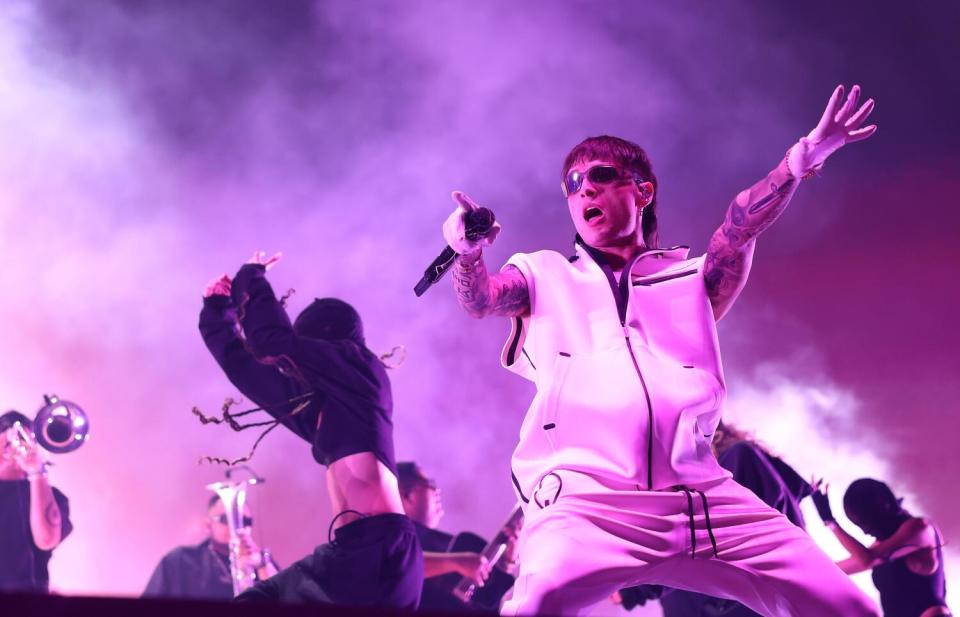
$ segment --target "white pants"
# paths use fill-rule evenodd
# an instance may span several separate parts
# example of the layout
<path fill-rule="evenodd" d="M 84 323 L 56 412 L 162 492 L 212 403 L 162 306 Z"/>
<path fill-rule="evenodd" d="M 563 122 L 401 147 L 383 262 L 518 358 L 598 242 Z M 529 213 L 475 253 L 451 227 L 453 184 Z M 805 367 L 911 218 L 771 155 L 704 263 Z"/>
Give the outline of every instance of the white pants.
<path fill-rule="evenodd" d="M 696 487 L 707 498 L 706 514 L 700 492 L 666 491 L 645 491 L 560 470 L 546 477 L 529 503 L 519 542 L 520 569 L 511 599 L 503 605 L 501 615 L 579 615 L 623 587 L 644 584 L 660 584 L 738 601 L 764 616 L 843 617 L 877 616 L 877 608 L 808 536 L 785 517 L 729 478 Z"/>

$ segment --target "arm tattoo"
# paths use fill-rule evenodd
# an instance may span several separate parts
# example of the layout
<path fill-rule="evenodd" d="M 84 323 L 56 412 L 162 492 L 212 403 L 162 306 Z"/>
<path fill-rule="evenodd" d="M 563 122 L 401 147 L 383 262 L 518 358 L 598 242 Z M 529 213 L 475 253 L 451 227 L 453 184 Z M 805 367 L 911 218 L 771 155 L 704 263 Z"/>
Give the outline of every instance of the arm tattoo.
<path fill-rule="evenodd" d="M 489 274 L 481 256 L 464 258 L 457 256 L 453 269 L 454 286 L 459 304 L 472 316 L 479 318 L 490 314 L 502 316 L 522 316 L 530 311 L 528 287 L 522 274 L 515 266 L 509 266 L 499 273 L 493 275 Z"/>
<path fill-rule="evenodd" d="M 55 500 L 48 505 L 45 511 L 45 519 L 49 526 L 59 529 L 61 526 L 61 512 Z"/>
<path fill-rule="evenodd" d="M 784 170 L 782 164 L 765 178 L 736 197 L 730 205 L 723 224 L 712 236 L 708 248 L 704 268 L 704 277 L 708 295 L 718 317 L 723 314 L 742 289 L 751 265 L 754 242 L 757 236 L 773 224 L 785 209 L 797 187 L 797 180 Z"/>

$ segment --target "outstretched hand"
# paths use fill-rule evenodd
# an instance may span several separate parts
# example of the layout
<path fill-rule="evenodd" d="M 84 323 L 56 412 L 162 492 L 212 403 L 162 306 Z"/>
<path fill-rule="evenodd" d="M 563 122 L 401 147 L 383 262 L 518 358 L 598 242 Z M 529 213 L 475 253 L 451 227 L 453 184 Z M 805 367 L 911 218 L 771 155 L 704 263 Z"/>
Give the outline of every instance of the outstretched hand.
<path fill-rule="evenodd" d="M 802 176 L 818 169 L 831 154 L 846 144 L 864 140 L 871 136 L 877 129 L 876 125 L 861 126 L 875 107 L 874 99 L 869 99 L 857 108 L 861 90 L 859 85 L 854 85 L 844 99 L 844 86 L 839 84 L 834 91 L 818 124 L 807 136 L 803 138 L 789 151 L 787 159 L 788 166 L 795 175 Z"/>
<path fill-rule="evenodd" d="M 282 252 L 278 252 L 267 259 L 265 251 L 256 251 L 250 259 L 245 263 L 251 264 L 263 265 L 268 270 L 281 260 Z"/>
<path fill-rule="evenodd" d="M 493 243 L 500 231 L 501 227 L 499 223 L 495 223 L 484 237 L 476 241 L 472 241 L 466 238 L 466 214 L 476 210 L 481 207 L 462 191 L 454 191 L 451 196 L 457 206 L 443 225 L 443 235 L 448 245 L 458 254 L 462 255 L 474 253 L 482 248 L 482 246 L 489 245 Z"/>

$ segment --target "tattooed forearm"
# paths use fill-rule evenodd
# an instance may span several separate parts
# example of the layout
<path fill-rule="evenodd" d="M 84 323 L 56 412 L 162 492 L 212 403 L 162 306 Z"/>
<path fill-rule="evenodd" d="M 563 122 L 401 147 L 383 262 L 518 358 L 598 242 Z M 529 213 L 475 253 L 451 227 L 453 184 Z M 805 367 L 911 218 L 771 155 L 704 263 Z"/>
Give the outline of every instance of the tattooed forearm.
<path fill-rule="evenodd" d="M 734 249 L 740 248 L 748 242 L 754 239 L 776 221 L 785 209 L 795 190 L 797 181 L 793 178 L 774 178 L 772 174 L 761 182 L 742 192 L 734 199 L 729 208 L 724 222 L 721 228 Z"/>
<path fill-rule="evenodd" d="M 515 267 L 509 266 L 498 274 L 490 275 L 484 263 L 481 255 L 456 258 L 452 275 L 459 304 L 473 317 L 480 318 L 490 314 L 502 316 L 520 316 L 529 312 L 529 294 L 524 276 Z"/>
<path fill-rule="evenodd" d="M 711 238 L 708 248 L 704 268 L 704 277 L 707 290 L 717 318 L 724 314 L 744 286 L 750 268 L 756 237 L 774 223 L 784 211 L 796 189 L 797 181 L 782 164 L 764 179 L 738 195 L 729 206 L 724 222 Z"/>
<path fill-rule="evenodd" d="M 35 545 L 42 550 L 51 550 L 58 545 L 61 539 L 62 527 L 62 514 L 54 496 L 53 491 L 46 477 L 41 475 L 30 480 L 30 499 L 29 522 L 32 537 Z"/>

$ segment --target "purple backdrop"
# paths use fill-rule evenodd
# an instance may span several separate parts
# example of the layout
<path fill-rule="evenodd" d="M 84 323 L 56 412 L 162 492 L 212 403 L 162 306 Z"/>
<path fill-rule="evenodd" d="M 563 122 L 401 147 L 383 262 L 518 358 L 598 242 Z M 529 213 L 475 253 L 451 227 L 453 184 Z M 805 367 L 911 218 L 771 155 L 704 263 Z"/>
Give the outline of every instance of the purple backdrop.
<path fill-rule="evenodd" d="M 868 473 L 888 480 L 914 511 L 934 517 L 949 540 L 960 536 L 955 489 L 958 380 L 957 314 L 958 156 L 956 41 L 960 12 L 955 2 L 930 2 L 910 13 L 901 4 L 808 2 L 779 8 L 774 3 L 414 2 L 29 2 L 16 0 L 0 6 L 0 233 L 7 263 L 0 278 L 7 297 L 0 307 L 2 405 L 32 413 L 44 392 L 55 391 L 89 409 L 95 434 L 83 451 L 58 458 L 53 480 L 70 495 L 77 532 L 56 552 L 53 586 L 68 592 L 138 594 L 163 551 L 198 537 L 206 483 L 219 477 L 217 468 L 196 465 L 200 454 L 242 454 L 253 437 L 197 425 L 189 410 L 196 403 L 213 410 L 233 390 L 207 354 L 194 327 L 204 283 L 224 271 L 231 273 L 256 249 L 286 253 L 271 277 L 279 291 L 297 288 L 289 307 L 296 312 L 315 295 L 341 295 L 361 309 L 374 350 L 406 345 L 407 361 L 393 372 L 398 454 L 421 462 L 443 485 L 448 527 L 491 534 L 513 503 L 507 462 L 532 388 L 497 366 L 505 320 L 472 321 L 458 310 L 447 281 L 418 301 L 410 288 L 442 244 L 439 226 L 453 206 L 447 195 L 456 187 L 495 210 L 505 229 L 487 259 L 497 266 L 513 252 L 547 248 L 569 251 L 573 232 L 558 186 L 560 164 L 569 147 L 588 135 L 610 132 L 647 146 L 660 179 L 661 240 L 702 251 L 733 195 L 774 167 L 788 146 L 813 127 L 834 85 L 859 83 L 877 102 L 878 135 L 831 158 L 822 178 L 805 183 L 781 221 L 761 238 L 750 285 L 719 329 L 731 394 L 728 413 L 801 470 L 832 479 L 835 499 L 850 480 Z M 323 540 L 329 517 L 322 471 L 291 434 L 267 439 L 252 465 L 270 480 L 257 495 L 261 539 L 287 564 Z M 812 516 L 811 532 L 839 555 Z M 951 548 L 954 587 L 960 562 Z"/>

